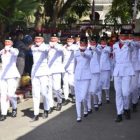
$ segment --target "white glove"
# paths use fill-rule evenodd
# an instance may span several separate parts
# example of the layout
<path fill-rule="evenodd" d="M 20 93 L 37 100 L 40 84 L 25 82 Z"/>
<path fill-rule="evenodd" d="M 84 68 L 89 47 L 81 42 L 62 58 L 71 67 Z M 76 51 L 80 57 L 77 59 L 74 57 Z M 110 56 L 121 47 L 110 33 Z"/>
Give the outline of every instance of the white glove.
<path fill-rule="evenodd" d="M 91 46 L 91 48 L 94 52 L 96 48 L 95 46 Z"/>
<path fill-rule="evenodd" d="M 8 51 L 10 50 L 10 46 L 5 46 L 5 50 Z"/>
<path fill-rule="evenodd" d="M 81 55 L 84 56 L 86 54 L 83 52 L 81 52 Z"/>

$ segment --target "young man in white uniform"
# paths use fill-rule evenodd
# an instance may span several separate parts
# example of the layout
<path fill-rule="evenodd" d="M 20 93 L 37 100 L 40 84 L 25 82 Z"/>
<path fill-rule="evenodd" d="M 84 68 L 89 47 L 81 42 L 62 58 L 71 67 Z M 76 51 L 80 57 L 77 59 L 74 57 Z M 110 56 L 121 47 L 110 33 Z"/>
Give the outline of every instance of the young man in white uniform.
<path fill-rule="evenodd" d="M 131 44 L 133 48 L 132 55 L 132 63 L 135 73 L 136 74 L 132 77 L 131 84 L 131 99 L 133 112 L 136 112 L 137 110 L 138 98 L 139 96 L 138 91 L 139 93 L 138 88 L 138 82 L 140 71 L 140 62 L 138 56 L 139 58 L 139 49 L 140 47 L 137 41 L 134 40 L 134 35 L 132 34 L 130 34 L 128 40 L 130 42 L 130 46 Z"/>
<path fill-rule="evenodd" d="M 50 110 L 49 101 L 48 91 L 49 79 L 49 72 L 47 58 L 48 54 L 49 46 L 47 46 L 44 42 L 43 34 L 42 33 L 38 33 L 35 37 L 35 44 L 31 46 L 31 48 L 33 56 L 33 64 L 31 74 L 32 86 L 33 100 L 34 110 L 34 114 L 33 121 L 37 121 L 39 119 L 39 115 L 40 99 L 40 95 L 42 94 L 43 103 L 44 109 L 43 118 L 47 118 L 48 116 L 48 111 Z"/>
<path fill-rule="evenodd" d="M 90 83 L 89 92 L 92 97 L 93 95 L 93 100 L 95 111 L 99 110 L 98 109 L 98 93 L 100 81 L 100 58 L 102 49 L 101 47 L 97 42 L 96 38 L 92 38 L 89 44 L 90 45 L 89 49 L 90 49 L 92 53 L 92 57 L 90 63 L 90 70 L 92 74 L 91 80 Z M 89 96 L 88 104 L 90 105 L 91 104 L 91 100 Z M 89 108 L 90 110 L 90 107 Z"/>
<path fill-rule="evenodd" d="M 78 34 L 76 35 L 75 36 L 75 42 L 74 42 L 77 47 L 78 49 L 80 45 L 80 40 L 81 38 L 79 34 Z"/>
<path fill-rule="evenodd" d="M 110 101 L 110 96 L 109 98 L 110 94 L 109 96 L 110 92 L 109 94 L 110 90 L 109 92 L 110 88 L 110 84 L 111 70 L 111 64 L 110 59 L 111 47 L 107 45 L 107 38 L 103 37 L 102 36 L 100 44 L 102 48 L 102 50 L 100 58 L 100 91 L 98 93 L 99 97 L 98 95 L 99 99 L 99 105 L 103 104 L 102 103 L 102 90 L 104 90 L 106 95 L 106 102 L 109 103 Z"/>
<path fill-rule="evenodd" d="M 135 42 L 137 47 L 140 47 L 140 33 L 135 33 L 134 42 Z M 140 100 L 140 74 L 139 72 L 138 81 L 138 94 Z M 138 62 L 140 62 L 140 48 L 138 51 Z"/>
<path fill-rule="evenodd" d="M 57 35 L 58 34 L 52 34 L 50 39 L 49 46 L 50 47 L 48 55 L 48 63 L 49 69 L 51 74 L 49 78 L 49 91 L 50 105 L 52 109 L 54 107 L 53 92 L 54 90 L 54 95 L 55 93 L 57 99 L 57 103 L 56 110 L 59 111 L 61 110 L 62 104 L 62 97 L 63 99 L 62 92 L 62 88 L 61 83 L 62 73 L 64 73 L 65 69 L 64 71 L 64 66 L 62 61 L 63 55 L 63 46 L 57 42 L 59 41 Z"/>
<path fill-rule="evenodd" d="M 126 119 L 130 119 L 130 91 L 132 76 L 134 76 L 134 70 L 132 64 L 132 57 L 131 59 L 133 48 L 130 44 L 129 42 L 125 41 L 126 39 L 126 35 L 122 33 L 121 33 L 119 38 L 120 40 L 113 45 L 113 51 L 115 62 L 115 66 L 113 74 L 114 78 L 114 85 L 116 93 L 116 103 L 117 113 L 117 117 L 115 121 L 117 122 L 121 122 L 122 120 L 122 116 L 124 112 Z"/>
<path fill-rule="evenodd" d="M 9 101 L 11 102 L 12 108 L 13 109 L 12 112 L 11 116 L 14 117 L 16 117 L 17 113 L 17 98 L 16 94 L 15 94 L 18 82 L 18 80 L 20 77 L 20 75 L 16 66 L 17 56 L 19 52 L 17 49 L 12 47 L 13 43 L 10 37 L 4 41 L 5 45 L 4 49 L 1 50 L 0 53 L 2 61 L 2 68 L 0 80 L 1 80 L 1 85 L 0 83 L 1 89 L 1 114 L 0 121 L 4 121 L 6 119 L 7 113 L 9 106 Z"/>
<path fill-rule="evenodd" d="M 75 60 L 75 71 L 74 75 L 75 81 L 75 90 L 76 104 L 77 118 L 77 122 L 81 122 L 81 108 L 82 102 L 84 105 L 84 116 L 85 118 L 88 114 L 87 105 L 87 100 L 86 102 L 88 92 L 89 90 L 89 86 L 91 77 L 90 66 L 90 60 L 92 55 L 90 50 L 88 49 L 86 49 L 88 44 L 87 45 L 88 41 L 87 43 L 87 39 L 86 37 L 82 39 L 81 38 L 80 46 L 79 50 L 77 50 L 74 56 Z"/>
<path fill-rule="evenodd" d="M 67 44 L 66 44 L 62 47 L 64 47 L 64 54 L 63 61 L 65 72 L 63 74 L 63 87 L 65 102 L 62 104 L 65 105 L 69 103 L 69 99 L 68 101 L 70 91 L 71 91 L 72 101 L 74 101 L 74 97 L 73 96 L 75 95 L 74 90 L 74 54 L 77 48 L 78 47 L 74 44 L 74 40 L 73 36 L 68 36 L 67 40 Z"/>

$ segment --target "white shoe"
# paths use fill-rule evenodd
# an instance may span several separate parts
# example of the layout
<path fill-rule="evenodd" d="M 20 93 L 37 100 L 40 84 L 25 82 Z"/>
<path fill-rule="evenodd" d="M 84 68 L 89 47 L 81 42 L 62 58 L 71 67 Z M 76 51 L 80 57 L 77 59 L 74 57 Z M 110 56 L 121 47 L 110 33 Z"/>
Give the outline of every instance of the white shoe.
<path fill-rule="evenodd" d="M 82 121 L 80 116 L 79 118 L 78 116 L 77 121 L 77 122 L 81 122 Z"/>

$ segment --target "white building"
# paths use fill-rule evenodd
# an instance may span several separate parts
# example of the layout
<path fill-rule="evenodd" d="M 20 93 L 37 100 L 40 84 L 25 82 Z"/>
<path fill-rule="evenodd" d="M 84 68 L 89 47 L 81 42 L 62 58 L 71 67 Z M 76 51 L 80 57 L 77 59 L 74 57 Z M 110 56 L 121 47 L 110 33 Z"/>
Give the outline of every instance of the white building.
<path fill-rule="evenodd" d="M 114 0 L 94 0 L 95 3 L 95 12 L 98 12 L 100 15 L 100 20 L 104 23 L 105 16 L 109 11 L 112 4 L 112 1 Z M 93 1 L 93 0 L 91 0 L 91 5 Z"/>

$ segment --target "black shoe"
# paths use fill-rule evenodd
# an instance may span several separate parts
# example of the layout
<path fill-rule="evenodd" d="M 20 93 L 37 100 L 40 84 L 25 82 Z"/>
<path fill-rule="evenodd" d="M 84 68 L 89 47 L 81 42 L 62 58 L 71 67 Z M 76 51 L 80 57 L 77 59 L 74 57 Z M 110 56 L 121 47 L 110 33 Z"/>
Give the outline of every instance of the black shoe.
<path fill-rule="evenodd" d="M 121 122 L 122 120 L 122 115 L 117 115 L 117 117 L 115 121 L 116 122 Z"/>
<path fill-rule="evenodd" d="M 110 104 L 110 100 L 106 100 L 106 103 L 109 104 Z"/>
<path fill-rule="evenodd" d="M 17 109 L 13 109 L 12 112 L 11 117 L 13 117 L 13 118 L 17 116 Z"/>
<path fill-rule="evenodd" d="M 137 104 L 133 104 L 132 106 L 133 112 L 137 112 Z"/>
<path fill-rule="evenodd" d="M 44 114 L 43 112 L 42 116 L 44 119 L 48 117 L 48 111 L 46 110 L 44 110 Z"/>
<path fill-rule="evenodd" d="M 34 115 L 34 118 L 33 116 L 32 121 L 36 121 L 39 120 L 39 115 Z"/>
<path fill-rule="evenodd" d="M 6 119 L 6 115 L 1 115 L 0 120 L 0 121 L 4 121 Z"/>
<path fill-rule="evenodd" d="M 131 114 L 129 108 L 128 110 L 124 110 L 124 114 L 126 119 L 129 120 L 131 119 Z"/>
<path fill-rule="evenodd" d="M 99 107 L 94 107 L 95 111 L 98 111 L 99 109 Z"/>
<path fill-rule="evenodd" d="M 90 109 L 89 111 L 88 109 L 88 114 L 92 114 L 92 109 Z"/>
<path fill-rule="evenodd" d="M 62 105 L 64 106 L 68 104 L 70 102 L 68 98 L 67 100 L 64 100 L 64 103 Z"/>
<path fill-rule="evenodd" d="M 88 115 L 88 113 L 86 113 L 82 116 L 85 117 L 89 116 Z"/>
<path fill-rule="evenodd" d="M 48 114 L 51 114 L 53 112 L 54 108 L 55 107 L 51 107 L 49 111 L 48 110 Z"/>
<path fill-rule="evenodd" d="M 62 104 L 60 103 L 58 103 L 56 107 L 56 111 L 60 111 L 62 107 Z"/>
<path fill-rule="evenodd" d="M 72 100 L 72 101 L 70 102 L 75 103 L 75 97 L 73 95 Z"/>
<path fill-rule="evenodd" d="M 102 106 L 102 103 L 97 104 L 100 106 Z"/>

